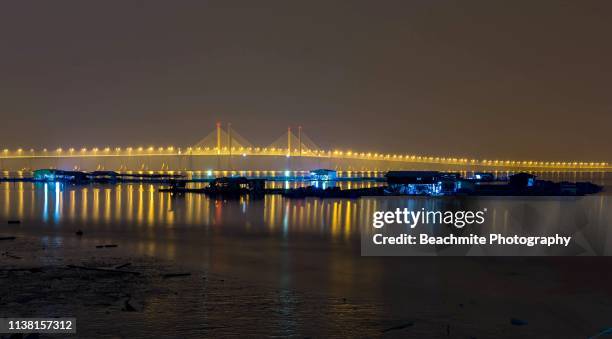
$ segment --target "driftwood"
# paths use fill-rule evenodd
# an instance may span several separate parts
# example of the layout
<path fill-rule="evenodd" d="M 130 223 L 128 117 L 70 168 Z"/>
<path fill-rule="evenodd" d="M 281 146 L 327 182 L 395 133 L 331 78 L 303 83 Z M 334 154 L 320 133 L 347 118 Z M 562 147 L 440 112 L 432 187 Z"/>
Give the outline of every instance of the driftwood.
<path fill-rule="evenodd" d="M 7 252 L 3 253 L 2 254 L 2 255 L 13 259 L 22 259 L 21 257 L 13 255 Z"/>
<path fill-rule="evenodd" d="M 78 269 L 89 270 L 104 272 L 111 273 L 122 273 L 129 274 L 140 275 L 140 272 L 119 270 L 110 268 L 102 268 L 90 267 L 75 265 L 67 265 L 68 268 Z"/>
<path fill-rule="evenodd" d="M 190 273 L 170 273 L 166 274 L 163 274 L 163 278 L 167 278 L 180 277 L 190 276 L 192 274 Z"/>
<path fill-rule="evenodd" d="M 383 330 L 381 331 L 384 333 L 391 331 L 401 330 L 412 326 L 415 324 L 413 322 L 409 322 L 400 325 L 391 327 Z"/>
<path fill-rule="evenodd" d="M 24 271 L 28 271 L 32 273 L 42 272 L 42 268 L 11 268 L 9 269 L 0 269 L 0 272 L 15 272 Z"/>

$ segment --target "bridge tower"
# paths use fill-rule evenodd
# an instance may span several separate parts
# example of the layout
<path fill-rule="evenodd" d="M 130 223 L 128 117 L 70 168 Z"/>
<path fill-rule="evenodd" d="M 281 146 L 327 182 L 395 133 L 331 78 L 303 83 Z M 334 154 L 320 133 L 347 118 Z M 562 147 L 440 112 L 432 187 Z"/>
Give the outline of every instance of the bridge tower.
<path fill-rule="evenodd" d="M 232 170 L 232 157 L 231 159 L 232 153 L 232 146 L 231 127 L 231 123 L 228 122 L 227 125 L 227 142 L 228 152 L 229 156 L 227 162 L 229 171 L 230 170 Z"/>
<path fill-rule="evenodd" d="M 288 158 L 291 154 L 291 127 L 288 127 L 287 138 L 287 150 L 288 150 L 287 154 Z"/>
<path fill-rule="evenodd" d="M 228 122 L 227 127 L 227 139 L 228 151 L 231 158 L 232 139 L 231 134 L 231 123 Z"/>
<path fill-rule="evenodd" d="M 216 123 L 217 141 L 217 154 L 220 155 L 221 147 L 221 123 L 219 122 Z"/>
<path fill-rule="evenodd" d="M 217 147 L 216 145 L 217 151 L 217 168 L 220 168 L 221 166 L 221 155 L 220 157 L 221 151 L 221 123 L 219 122 L 216 123 L 217 141 Z"/>
<path fill-rule="evenodd" d="M 298 126 L 298 137 L 299 153 L 300 158 L 302 154 L 302 147 L 301 138 L 301 134 L 302 126 Z"/>

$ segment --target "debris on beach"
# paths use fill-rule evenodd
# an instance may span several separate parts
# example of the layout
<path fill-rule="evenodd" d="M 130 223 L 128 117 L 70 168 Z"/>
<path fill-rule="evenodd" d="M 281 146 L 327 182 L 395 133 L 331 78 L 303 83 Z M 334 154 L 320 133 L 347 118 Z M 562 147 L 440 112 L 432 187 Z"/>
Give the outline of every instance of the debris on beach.
<path fill-rule="evenodd" d="M 527 321 L 516 318 L 511 318 L 510 321 L 511 324 L 517 326 L 523 326 L 528 324 L 528 322 Z"/>
<path fill-rule="evenodd" d="M 169 273 L 167 274 L 163 274 L 163 278 L 169 278 L 180 277 L 191 276 L 191 273 Z"/>
<path fill-rule="evenodd" d="M 128 271 L 109 268 L 105 268 L 91 267 L 76 265 L 67 265 L 68 268 L 76 269 L 89 270 L 104 272 L 111 273 L 118 273 L 129 274 L 140 275 L 140 272 L 132 271 Z"/>
<path fill-rule="evenodd" d="M 14 268 L 4 269 L 0 269 L 0 272 L 23 272 L 38 273 L 42 272 L 42 268 L 40 267 L 37 267 L 33 268 Z"/>
<path fill-rule="evenodd" d="M 2 252 L 2 256 L 4 256 L 14 259 L 22 259 L 21 257 L 14 255 L 13 255 L 8 252 L 4 252 L 3 254 Z"/>
<path fill-rule="evenodd" d="M 388 328 L 381 331 L 384 333 L 391 331 L 400 330 L 413 326 L 414 324 L 413 322 L 410 322 L 406 323 Z"/>

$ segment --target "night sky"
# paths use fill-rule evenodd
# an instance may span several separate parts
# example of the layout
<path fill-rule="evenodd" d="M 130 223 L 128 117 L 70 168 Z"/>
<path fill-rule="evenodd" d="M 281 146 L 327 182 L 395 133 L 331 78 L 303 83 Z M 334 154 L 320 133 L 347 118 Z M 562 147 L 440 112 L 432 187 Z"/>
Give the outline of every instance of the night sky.
<path fill-rule="evenodd" d="M 0 3 L 0 148 L 84 147 L 170 145 L 185 146 L 194 144 L 212 130 L 216 121 L 230 122 L 247 139 L 262 146 L 271 143 L 290 126 L 300 125 L 316 143 L 327 148 L 496 159 L 547 160 L 612 160 L 612 1 L 162 1 L 13 1 Z"/>

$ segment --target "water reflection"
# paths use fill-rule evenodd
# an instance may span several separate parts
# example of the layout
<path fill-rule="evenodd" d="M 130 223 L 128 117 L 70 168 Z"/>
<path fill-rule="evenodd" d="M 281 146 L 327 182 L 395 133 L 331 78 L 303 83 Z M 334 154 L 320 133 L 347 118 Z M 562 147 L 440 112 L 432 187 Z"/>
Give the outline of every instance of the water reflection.
<path fill-rule="evenodd" d="M 374 210 L 377 203 L 376 199 L 348 200 L 326 200 L 314 199 L 294 200 L 286 199 L 278 195 L 268 195 L 262 199 L 244 197 L 236 201 L 213 200 L 204 195 L 190 194 L 180 197 L 158 192 L 156 185 L 146 184 L 131 184 L 75 186 L 57 183 L 2 183 L 2 217 L 6 219 L 36 220 L 55 225 L 81 224 L 98 225 L 111 228 L 141 226 L 171 227 L 177 225 L 189 227 L 226 227 L 250 229 L 255 232 L 262 231 L 281 234 L 287 236 L 293 232 L 329 233 L 335 237 L 348 238 L 355 230 L 355 225 L 367 219 L 368 211 Z"/>
<path fill-rule="evenodd" d="M 453 198 L 396 197 L 366 197 L 359 199 L 287 199 L 277 195 L 268 195 L 261 199 L 246 197 L 233 201 L 213 200 L 204 195 L 192 194 L 177 196 L 157 191 L 158 186 L 151 184 L 132 184 L 76 186 L 52 183 L 0 183 L 0 218 L 39 221 L 59 227 L 63 225 L 80 224 L 112 230 L 138 227 L 150 229 L 197 228 L 210 228 L 219 233 L 234 233 L 238 232 L 272 234 L 287 238 L 297 234 L 323 235 L 339 241 L 347 241 L 364 231 L 370 232 L 373 212 L 379 210 L 392 210 L 399 208 L 438 210 L 456 209 L 465 203 L 465 199 Z M 569 202 L 560 198 L 471 198 L 471 204 L 489 208 L 488 223 L 496 230 L 504 231 L 516 215 L 516 205 L 526 204 L 536 209 L 540 208 L 547 209 L 550 213 L 561 215 L 559 208 L 570 207 L 583 210 L 589 223 L 604 226 L 609 224 L 612 204 L 607 193 L 579 198 Z M 345 185 L 377 185 L 373 182 L 346 182 Z M 300 185 L 293 181 L 290 185 Z"/>

